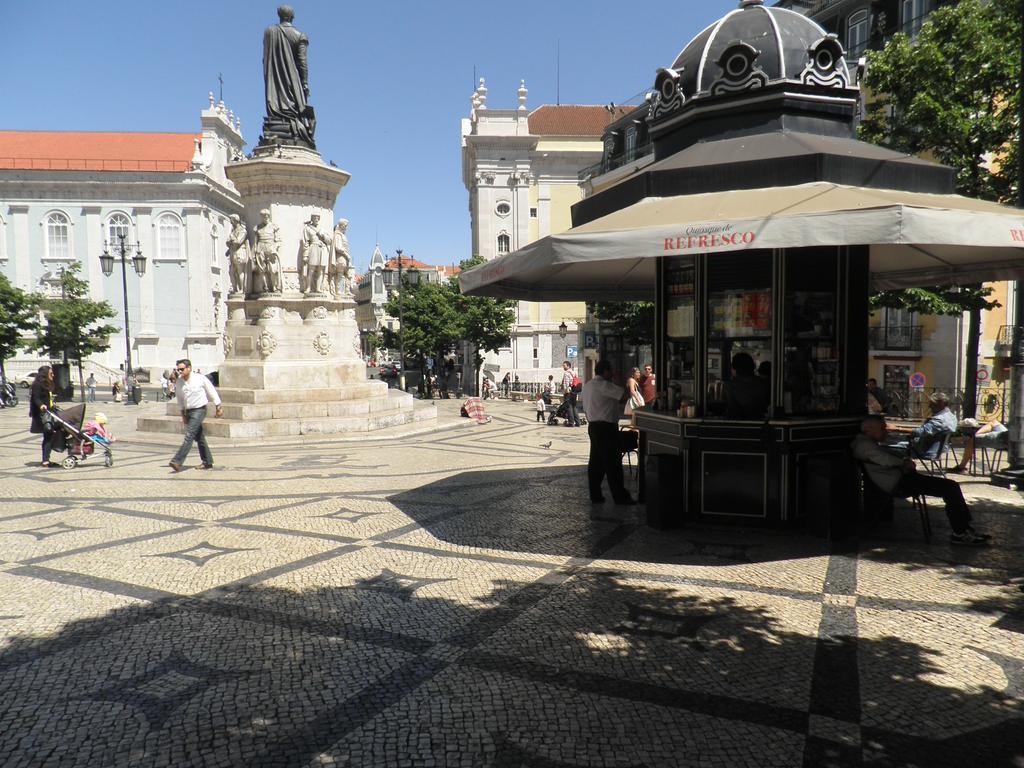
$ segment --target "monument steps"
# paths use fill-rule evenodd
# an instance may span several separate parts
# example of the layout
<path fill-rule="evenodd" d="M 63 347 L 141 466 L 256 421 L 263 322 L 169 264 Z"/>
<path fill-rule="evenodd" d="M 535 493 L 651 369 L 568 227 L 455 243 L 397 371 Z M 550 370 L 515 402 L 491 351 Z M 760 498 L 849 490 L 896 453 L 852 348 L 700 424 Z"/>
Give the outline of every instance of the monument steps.
<path fill-rule="evenodd" d="M 323 388 L 302 388 L 269 390 L 253 389 L 244 389 L 229 387 L 218 387 L 218 392 L 225 404 L 265 405 L 281 403 L 310 402 L 329 402 L 354 400 L 368 398 L 385 398 L 390 390 L 385 382 L 378 380 L 368 380 Z"/>
<path fill-rule="evenodd" d="M 263 419 L 239 420 L 209 416 L 203 425 L 205 433 L 212 437 L 236 439 L 307 435 L 314 434 L 339 434 L 369 432 L 390 427 L 419 422 L 437 420 L 437 409 L 433 403 L 414 400 L 410 395 L 395 391 L 395 395 L 380 399 L 375 408 L 366 413 L 347 415 L 342 414 L 325 416 L 305 414 L 295 418 L 283 418 L 275 417 Z M 139 431 L 179 434 L 185 432 L 181 417 L 175 413 L 162 416 L 139 417 L 137 425 Z"/>
<path fill-rule="evenodd" d="M 347 400 L 302 400 L 297 398 L 286 402 L 272 402 L 260 404 L 240 403 L 233 403 L 223 398 L 223 418 L 232 421 L 257 421 L 271 419 L 300 419 L 316 417 L 345 417 L 378 413 L 394 409 L 412 409 L 413 399 L 411 395 L 399 391 L 386 389 L 373 397 Z M 175 401 L 167 404 L 166 413 L 170 416 L 179 416 L 179 410 Z"/>

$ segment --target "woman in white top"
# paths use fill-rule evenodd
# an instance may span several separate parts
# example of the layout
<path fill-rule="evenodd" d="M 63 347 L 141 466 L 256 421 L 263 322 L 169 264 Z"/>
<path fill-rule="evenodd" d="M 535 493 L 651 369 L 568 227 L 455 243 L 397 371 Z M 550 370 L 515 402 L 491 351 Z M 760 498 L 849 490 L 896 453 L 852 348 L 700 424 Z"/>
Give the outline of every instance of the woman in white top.
<path fill-rule="evenodd" d="M 639 368 L 634 367 L 626 381 L 626 389 L 628 396 L 625 411 L 625 416 L 632 416 L 634 409 L 642 407 L 646 404 L 640 389 L 640 384 L 641 372 Z"/>

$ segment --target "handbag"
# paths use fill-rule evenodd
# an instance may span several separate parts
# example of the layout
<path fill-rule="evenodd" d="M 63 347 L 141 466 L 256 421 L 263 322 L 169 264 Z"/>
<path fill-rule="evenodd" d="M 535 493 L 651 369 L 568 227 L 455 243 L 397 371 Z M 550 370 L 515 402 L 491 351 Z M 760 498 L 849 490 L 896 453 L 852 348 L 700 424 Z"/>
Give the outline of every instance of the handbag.
<path fill-rule="evenodd" d="M 54 429 L 54 424 L 52 415 L 50 411 L 47 410 L 40 413 L 40 420 L 42 427 L 43 434 L 51 434 Z"/>

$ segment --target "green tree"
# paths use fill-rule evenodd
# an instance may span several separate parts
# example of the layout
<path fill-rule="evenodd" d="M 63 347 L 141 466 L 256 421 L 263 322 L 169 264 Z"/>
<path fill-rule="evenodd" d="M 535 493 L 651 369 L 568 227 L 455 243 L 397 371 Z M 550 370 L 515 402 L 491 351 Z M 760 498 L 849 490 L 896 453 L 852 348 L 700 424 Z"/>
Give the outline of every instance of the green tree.
<path fill-rule="evenodd" d="M 6 381 L 5 361 L 11 358 L 19 349 L 28 346 L 25 336 L 37 334 L 39 329 L 38 316 L 40 297 L 17 288 L 4 276 L 0 273 L 0 380 Z"/>
<path fill-rule="evenodd" d="M 655 306 L 653 302 L 639 301 L 629 302 L 596 302 L 589 305 L 594 317 L 613 326 L 620 333 L 628 345 L 637 346 L 653 344 L 655 327 Z"/>
<path fill-rule="evenodd" d="M 452 277 L 448 283 L 456 301 L 455 305 L 460 325 L 459 339 L 466 341 L 473 346 L 474 368 L 474 382 L 479 381 L 479 374 L 483 361 L 482 352 L 495 352 L 500 348 L 508 345 L 512 326 L 515 321 L 515 301 L 481 296 L 469 296 L 461 294 L 458 287 L 457 277 Z M 460 263 L 460 270 L 466 270 L 483 263 L 484 259 L 480 256 L 475 256 Z"/>
<path fill-rule="evenodd" d="M 70 358 L 76 361 L 80 388 L 84 398 L 83 360 L 93 354 L 104 351 L 110 347 L 110 337 L 121 330 L 115 326 L 100 324 L 103 320 L 115 317 L 116 312 L 107 301 L 96 302 L 88 298 L 88 283 L 77 276 L 82 264 L 75 262 L 62 271 L 60 278 L 62 297 L 58 299 L 43 299 L 42 306 L 46 317 L 45 324 L 39 329 L 36 341 L 29 347 L 43 352 L 53 358 L 61 357 L 66 353 Z"/>
<path fill-rule="evenodd" d="M 427 357 L 440 358 L 454 347 L 459 338 L 462 326 L 456 311 L 456 295 L 449 282 L 411 282 L 408 275 L 403 275 L 401 290 L 402 315 L 404 322 L 404 343 L 406 360 L 413 360 L 425 379 Z M 393 317 L 399 317 L 400 296 L 395 292 L 385 305 L 385 311 Z M 385 339 L 390 349 L 398 347 L 399 332 L 385 329 Z"/>
<path fill-rule="evenodd" d="M 384 337 L 383 329 L 371 331 L 366 335 L 366 342 L 372 358 L 376 358 L 376 350 L 385 346 L 386 346 L 385 335 Z"/>
<path fill-rule="evenodd" d="M 473 347 L 474 365 L 474 382 L 478 380 L 484 352 L 493 352 L 508 344 L 510 329 L 515 320 L 514 301 L 461 294 L 456 276 L 440 283 L 410 282 L 408 275 L 403 275 L 402 286 L 406 357 L 413 360 L 424 374 L 427 356 L 440 359 L 460 342 L 467 342 Z M 385 306 L 385 311 L 392 317 L 399 317 L 399 302 L 397 294 L 392 294 Z M 384 338 L 390 349 L 398 346 L 398 333 L 385 329 Z M 460 263 L 460 269 L 468 269 L 484 261 L 478 256 Z"/>
<path fill-rule="evenodd" d="M 897 33 L 881 52 L 869 52 L 865 84 L 874 95 L 868 103 L 860 131 L 863 139 L 914 154 L 927 154 L 955 169 L 957 189 L 961 194 L 992 200 L 1007 199 L 1019 182 L 1012 156 L 1017 114 L 1020 23 L 1019 0 L 964 0 L 956 5 L 944 7 L 931 14 L 914 41 Z M 899 307 L 922 313 L 956 315 L 969 314 L 965 369 L 965 415 L 974 415 L 981 312 L 1000 305 L 988 298 L 991 291 L 980 285 L 919 288 L 885 292 L 872 297 L 872 307 Z"/>

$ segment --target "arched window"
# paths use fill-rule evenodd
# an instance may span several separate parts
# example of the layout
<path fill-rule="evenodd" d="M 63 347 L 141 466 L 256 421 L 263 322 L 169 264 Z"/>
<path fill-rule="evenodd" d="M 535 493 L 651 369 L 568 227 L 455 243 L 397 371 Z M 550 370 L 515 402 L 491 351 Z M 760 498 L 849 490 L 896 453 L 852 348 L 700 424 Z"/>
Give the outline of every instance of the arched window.
<path fill-rule="evenodd" d="M 498 234 L 497 243 L 497 250 L 498 254 L 506 254 L 510 252 L 511 248 L 511 241 L 510 236 L 506 233 Z"/>
<path fill-rule="evenodd" d="M 178 217 L 170 213 L 164 213 L 157 219 L 157 238 L 159 259 L 177 260 L 182 258 L 182 224 Z"/>
<path fill-rule="evenodd" d="M 130 219 L 126 214 L 120 213 L 115 213 L 107 218 L 106 234 L 106 238 L 110 248 L 120 247 L 120 236 L 123 235 L 126 249 L 132 244 L 131 227 L 132 223 Z"/>
<path fill-rule="evenodd" d="M 868 41 L 869 25 L 868 12 L 865 8 L 850 15 L 847 21 L 847 61 L 856 61 L 863 55 Z"/>
<path fill-rule="evenodd" d="M 46 257 L 56 259 L 71 259 L 70 220 L 63 212 L 53 212 L 46 217 Z"/>

